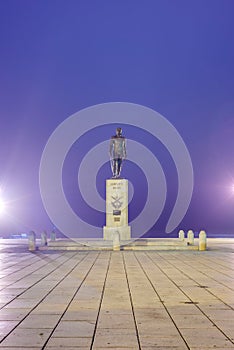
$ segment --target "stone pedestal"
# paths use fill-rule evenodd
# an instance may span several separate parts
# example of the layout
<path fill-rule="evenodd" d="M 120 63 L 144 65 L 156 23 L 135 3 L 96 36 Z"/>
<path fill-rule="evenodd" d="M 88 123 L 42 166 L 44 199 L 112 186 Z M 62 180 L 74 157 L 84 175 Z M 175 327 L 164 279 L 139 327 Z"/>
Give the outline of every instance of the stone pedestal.
<path fill-rule="evenodd" d="M 112 240 L 115 232 L 119 233 L 120 240 L 127 240 L 131 239 L 131 228 L 128 224 L 128 180 L 124 179 L 107 179 L 106 182 L 106 225 L 103 229 L 103 240 Z"/>

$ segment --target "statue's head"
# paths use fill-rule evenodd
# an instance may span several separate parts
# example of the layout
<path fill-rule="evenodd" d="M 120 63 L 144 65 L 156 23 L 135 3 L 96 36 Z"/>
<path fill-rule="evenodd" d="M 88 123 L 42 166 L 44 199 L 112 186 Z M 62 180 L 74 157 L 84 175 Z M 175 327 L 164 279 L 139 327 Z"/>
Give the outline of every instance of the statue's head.
<path fill-rule="evenodd" d="M 122 134 L 122 128 L 117 128 L 116 130 L 116 134 L 117 136 L 121 136 Z"/>

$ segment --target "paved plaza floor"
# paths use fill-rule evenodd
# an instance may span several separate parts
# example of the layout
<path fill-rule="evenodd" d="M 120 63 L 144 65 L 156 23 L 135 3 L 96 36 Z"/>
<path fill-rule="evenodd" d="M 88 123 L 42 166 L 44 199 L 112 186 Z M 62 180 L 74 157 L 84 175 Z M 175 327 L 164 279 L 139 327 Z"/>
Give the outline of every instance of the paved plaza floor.
<path fill-rule="evenodd" d="M 81 349 L 85 350 L 92 349 L 150 350 L 217 349 L 234 349 L 234 240 L 223 240 L 209 239 L 208 244 L 209 250 L 203 252 L 195 251 L 97 251 L 28 252 L 27 245 L 0 240 L 0 350 L 39 349 L 57 350 L 61 348 L 68 350 Z"/>

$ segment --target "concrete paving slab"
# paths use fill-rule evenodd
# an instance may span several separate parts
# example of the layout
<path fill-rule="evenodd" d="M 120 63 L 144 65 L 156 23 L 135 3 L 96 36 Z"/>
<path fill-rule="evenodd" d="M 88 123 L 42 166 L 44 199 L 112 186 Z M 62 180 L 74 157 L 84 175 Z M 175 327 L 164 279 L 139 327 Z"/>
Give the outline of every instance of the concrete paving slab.
<path fill-rule="evenodd" d="M 92 341 L 92 337 L 67 337 L 56 337 L 52 336 L 48 342 L 45 348 L 46 349 L 57 349 L 61 348 L 66 349 L 71 348 L 74 350 L 74 348 L 90 349 Z"/>
<path fill-rule="evenodd" d="M 208 347 L 213 348 L 220 347 L 224 349 L 228 347 L 234 346 L 230 340 L 223 334 L 217 329 L 181 329 L 181 332 L 183 336 L 187 342 L 192 347 L 202 349 Z"/>
<path fill-rule="evenodd" d="M 79 346 L 72 347 L 68 346 L 69 347 L 65 346 L 67 347 L 62 346 L 58 347 L 50 347 L 47 346 L 43 349 L 54 350 L 63 349 L 61 348 L 68 350 L 80 349 L 81 350 L 90 350 L 90 346 L 86 347 L 81 345 L 82 346 L 77 345 Z"/>
<path fill-rule="evenodd" d="M 132 314 L 103 314 L 103 312 L 99 319 L 98 327 L 101 329 L 104 328 L 110 328 L 110 326 L 116 329 L 117 328 L 125 328 L 130 329 L 130 328 L 134 329 L 135 327 L 134 318 L 133 320 Z"/>
<path fill-rule="evenodd" d="M 13 321 L 15 321 L 14 320 L 19 322 L 27 316 L 31 310 L 32 309 L 22 308 L 15 309 L 11 308 L 8 308 L 7 305 L 1 309 L 0 310 L 0 320 Z"/>
<path fill-rule="evenodd" d="M 181 347 L 175 346 L 156 346 L 150 347 L 146 346 L 145 348 L 145 346 L 141 346 L 141 350 L 181 350 Z M 182 350 L 185 349 L 189 349 L 186 347 L 184 348 L 182 348 Z"/>
<path fill-rule="evenodd" d="M 98 350 L 110 349 L 121 350 L 136 350 L 136 348 L 134 347 L 115 347 L 109 348 L 111 347 L 104 347 L 106 348 L 102 347 L 94 347 L 91 349 Z"/>
<path fill-rule="evenodd" d="M 96 321 L 98 312 L 99 311 L 94 309 L 80 308 L 72 309 L 68 308 L 68 309 L 63 316 L 63 320 L 66 321 L 94 321 L 92 322 Z"/>
<path fill-rule="evenodd" d="M 95 338 L 93 348 L 113 348 L 117 348 L 126 347 L 130 349 L 132 348 L 139 349 L 137 338 L 135 334 L 118 334 L 113 330 L 112 334 L 108 335 L 102 334 L 97 333 L 97 337 Z"/>
<path fill-rule="evenodd" d="M 2 346 L 0 344 L 0 349 L 3 350 L 23 350 L 27 349 L 24 347 L 18 346 L 20 347 L 16 346 L 18 347 L 11 347 L 13 346 L 8 347 Z M 41 349 L 40 345 L 39 347 L 30 347 L 30 350 L 37 350 Z"/>
<path fill-rule="evenodd" d="M 5 321 L 0 321 L 0 334 L 3 335 L 14 329 L 15 327 L 18 323 L 17 321 L 11 321 L 3 320 Z"/>
<path fill-rule="evenodd" d="M 207 317 L 206 319 L 202 313 L 198 315 L 178 315 L 173 317 L 174 321 L 176 325 L 179 329 L 190 328 L 194 329 L 205 328 L 213 328 L 214 326 L 213 322 L 211 322 Z M 219 325 L 216 322 L 217 326 Z"/>
<path fill-rule="evenodd" d="M 149 336 L 145 335 L 146 336 L 140 336 L 140 343 L 143 348 L 146 347 L 156 347 L 154 348 L 161 347 L 168 348 L 172 347 L 176 347 L 182 349 L 180 350 L 188 349 L 182 338 L 181 338 L 179 334 L 178 333 L 177 337 L 168 335 L 167 337 L 164 335 L 160 337 Z"/>
<path fill-rule="evenodd" d="M 52 329 L 31 329 L 17 328 L 12 332 L 10 337 L 5 338 L 1 343 L 1 346 L 10 347 L 17 347 L 17 346 L 21 347 L 30 348 L 33 346 L 37 346 L 42 348 L 45 342 L 46 342 L 50 335 L 52 331 Z"/>
<path fill-rule="evenodd" d="M 39 329 L 37 328 L 44 329 L 54 329 L 60 319 L 60 317 L 59 315 L 49 314 L 34 314 L 30 313 L 28 317 L 27 317 L 22 321 L 18 327 L 20 328 L 33 329 Z"/>
<path fill-rule="evenodd" d="M 94 331 L 95 325 L 95 323 L 88 321 L 61 321 L 55 330 L 53 334 L 53 337 L 61 337 L 59 338 L 66 337 L 73 337 L 71 338 L 78 337 L 92 337 Z"/>

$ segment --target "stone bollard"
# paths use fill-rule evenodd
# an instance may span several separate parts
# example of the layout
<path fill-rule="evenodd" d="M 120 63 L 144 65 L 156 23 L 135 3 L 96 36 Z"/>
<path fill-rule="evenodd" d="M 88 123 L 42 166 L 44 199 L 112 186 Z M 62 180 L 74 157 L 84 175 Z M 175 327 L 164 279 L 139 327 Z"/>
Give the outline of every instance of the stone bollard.
<path fill-rule="evenodd" d="M 47 233 L 45 229 L 41 234 L 41 244 L 42 246 L 46 246 L 47 244 Z"/>
<path fill-rule="evenodd" d="M 189 246 L 190 245 L 194 245 L 194 232 L 191 230 L 189 230 L 187 234 L 187 238 Z"/>
<path fill-rule="evenodd" d="M 56 234 L 55 230 L 53 230 L 51 231 L 50 240 L 52 241 L 56 241 Z"/>
<path fill-rule="evenodd" d="M 179 238 L 180 240 L 184 240 L 185 236 L 185 234 L 183 230 L 180 230 L 179 233 Z"/>
<path fill-rule="evenodd" d="M 201 251 L 205 251 L 207 246 L 207 236 L 205 231 L 203 230 L 201 230 L 199 234 L 199 250 Z"/>
<path fill-rule="evenodd" d="M 34 231 L 30 231 L 28 237 L 28 245 L 29 245 L 28 247 L 29 251 L 35 251 L 36 249 L 36 235 Z"/>
<path fill-rule="evenodd" d="M 118 251 L 120 250 L 120 235 L 118 231 L 115 231 L 113 234 L 113 250 Z"/>

